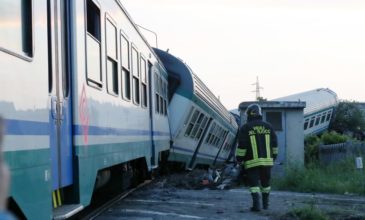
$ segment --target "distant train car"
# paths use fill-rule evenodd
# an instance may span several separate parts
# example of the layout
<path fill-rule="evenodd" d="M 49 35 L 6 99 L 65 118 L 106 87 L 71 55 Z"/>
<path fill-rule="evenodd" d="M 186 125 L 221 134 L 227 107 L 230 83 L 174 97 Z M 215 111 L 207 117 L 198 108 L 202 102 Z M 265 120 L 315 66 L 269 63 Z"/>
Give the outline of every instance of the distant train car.
<path fill-rule="evenodd" d="M 94 190 L 105 183 L 115 174 L 121 175 L 126 169 L 141 173 L 149 171 L 158 164 L 159 155 L 169 150 L 170 136 L 167 114 L 167 74 L 154 52 L 140 33 L 118 0 L 100 1 L 95 0 L 65 1 L 61 0 L 47 1 L 23 1 L 1 0 L 2 13 L 0 15 L 0 60 L 1 72 L 0 113 L 5 119 L 7 126 L 5 138 L 5 158 L 11 170 L 12 182 L 10 196 L 11 204 L 27 219 L 55 219 L 68 217 L 89 204 Z"/>
<path fill-rule="evenodd" d="M 184 62 L 172 55 L 159 49 L 155 49 L 156 53 L 162 61 L 168 73 L 169 87 L 169 96 L 170 103 L 169 108 L 171 133 L 173 141 L 170 152 L 169 160 L 184 163 L 187 169 L 192 169 L 197 165 L 213 165 L 224 162 L 228 157 L 234 143 L 238 127 L 234 118 L 224 107 L 220 102 L 198 77 Z"/>
<path fill-rule="evenodd" d="M 333 116 L 334 110 L 338 103 L 338 99 L 337 94 L 333 91 L 327 88 L 321 88 L 317 89 L 284 97 L 272 100 L 275 101 L 306 101 L 306 108 L 304 108 L 304 135 L 318 134 L 328 129 L 329 124 L 332 116 Z"/>

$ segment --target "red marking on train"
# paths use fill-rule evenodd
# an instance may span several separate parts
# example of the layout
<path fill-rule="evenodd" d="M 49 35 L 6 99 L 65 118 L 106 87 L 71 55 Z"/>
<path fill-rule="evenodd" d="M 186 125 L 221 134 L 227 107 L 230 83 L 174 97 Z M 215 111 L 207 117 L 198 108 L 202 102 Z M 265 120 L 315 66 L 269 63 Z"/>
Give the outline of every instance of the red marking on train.
<path fill-rule="evenodd" d="M 85 87 L 83 84 L 83 86 L 80 98 L 79 107 L 79 116 L 82 127 L 84 139 L 84 142 L 87 146 L 88 142 L 88 138 L 89 122 L 89 117 L 87 103 L 87 99 L 86 94 Z"/>

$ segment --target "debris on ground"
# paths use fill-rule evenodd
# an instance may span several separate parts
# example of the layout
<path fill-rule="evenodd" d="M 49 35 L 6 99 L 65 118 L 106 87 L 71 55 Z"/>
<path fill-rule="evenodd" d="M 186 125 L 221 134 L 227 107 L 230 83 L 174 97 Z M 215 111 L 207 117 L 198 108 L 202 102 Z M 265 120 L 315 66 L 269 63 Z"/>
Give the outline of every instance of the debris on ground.
<path fill-rule="evenodd" d="M 223 167 L 215 168 L 216 169 L 210 168 L 208 170 L 204 169 L 196 169 L 189 171 L 184 171 L 177 173 L 172 174 L 168 176 L 164 177 L 158 179 L 156 184 L 162 187 L 166 188 L 170 187 L 186 189 L 193 189 L 197 190 L 202 189 L 221 190 L 230 189 L 235 186 L 242 185 L 242 182 L 239 177 L 240 171 L 239 167 L 234 164 L 225 164 Z"/>

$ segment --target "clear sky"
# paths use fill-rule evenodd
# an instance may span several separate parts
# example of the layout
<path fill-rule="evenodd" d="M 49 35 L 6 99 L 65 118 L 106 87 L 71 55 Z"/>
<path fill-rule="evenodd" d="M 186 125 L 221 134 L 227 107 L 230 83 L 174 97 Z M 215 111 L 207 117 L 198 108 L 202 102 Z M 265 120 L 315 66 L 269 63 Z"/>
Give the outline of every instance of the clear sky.
<path fill-rule="evenodd" d="M 268 99 L 272 99 L 322 87 L 329 88 L 335 91 L 341 99 L 360 101 L 365 101 L 365 0 L 259 0 L 124 0 L 122 2 L 134 21 L 138 24 L 154 31 L 158 34 L 158 47 L 163 50 L 169 49 L 170 53 L 184 60 L 222 102 L 229 109 L 234 109 L 243 101 L 251 101 L 255 99 L 253 84 L 258 76 L 262 87 L 261 96 Z M 142 31 L 152 46 L 155 46 L 155 37 L 150 33 Z"/>

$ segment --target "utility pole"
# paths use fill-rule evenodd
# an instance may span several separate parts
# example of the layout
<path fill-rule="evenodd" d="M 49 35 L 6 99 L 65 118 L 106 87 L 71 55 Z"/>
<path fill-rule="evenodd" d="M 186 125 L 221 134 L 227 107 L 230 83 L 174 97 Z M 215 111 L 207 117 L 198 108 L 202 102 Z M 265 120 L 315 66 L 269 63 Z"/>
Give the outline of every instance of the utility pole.
<path fill-rule="evenodd" d="M 262 87 L 260 87 L 259 80 L 258 75 L 256 78 L 256 83 L 251 84 L 251 85 L 255 85 L 256 89 L 255 87 L 255 91 L 251 91 L 256 93 L 256 100 L 258 101 L 262 98 L 260 94 L 260 90 L 264 88 Z"/>

